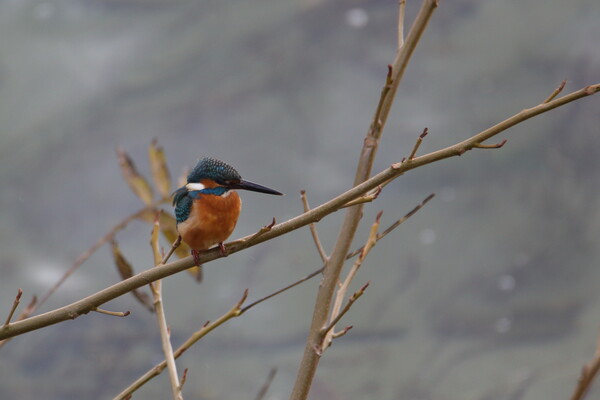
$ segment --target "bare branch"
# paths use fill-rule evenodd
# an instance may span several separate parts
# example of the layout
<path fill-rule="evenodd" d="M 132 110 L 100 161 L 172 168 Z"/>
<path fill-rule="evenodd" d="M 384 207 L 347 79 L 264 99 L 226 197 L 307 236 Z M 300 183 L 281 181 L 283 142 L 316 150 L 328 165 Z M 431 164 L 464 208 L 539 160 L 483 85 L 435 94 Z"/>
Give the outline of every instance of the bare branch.
<path fill-rule="evenodd" d="M 129 315 L 130 315 L 130 311 L 120 312 L 106 310 L 98 308 L 94 308 L 90 311 L 92 311 L 107 315 L 119 317 L 125 317 Z"/>
<path fill-rule="evenodd" d="M 226 313 L 212 323 L 207 322 L 197 331 L 190 336 L 178 349 L 173 352 L 173 355 L 175 359 L 179 358 L 183 353 L 199 340 L 210 332 L 234 317 L 241 315 L 241 306 L 245 301 L 248 295 L 248 290 L 246 289 L 241 299 Z M 125 399 L 153 378 L 159 375 L 167 366 L 166 360 L 163 360 L 162 362 L 156 365 L 139 378 L 133 383 L 114 398 L 113 400 L 123 400 Z"/>
<path fill-rule="evenodd" d="M 112 240 L 111 243 L 111 251 L 114 263 L 122 279 L 128 279 L 134 275 L 134 270 L 132 265 L 122 252 L 116 240 Z M 129 292 L 148 310 L 153 313 L 154 311 L 154 306 L 150 298 L 146 293 L 139 289 L 135 289 Z"/>
<path fill-rule="evenodd" d="M 363 203 L 371 202 L 378 198 L 378 197 L 382 190 L 384 186 L 385 185 L 379 185 L 374 191 L 356 199 L 349 202 L 341 208 L 345 208 L 360 204 L 365 204 Z"/>
<path fill-rule="evenodd" d="M 507 143 L 507 139 L 505 139 L 500 142 L 499 143 L 486 145 L 486 144 L 475 143 L 473 146 L 473 148 L 484 149 L 497 149 L 501 148 Z"/>
<path fill-rule="evenodd" d="M 345 328 L 338 332 L 333 333 L 332 338 L 335 339 L 340 337 L 346 334 L 349 330 L 353 328 L 353 327 L 351 324 L 350 326 L 346 326 Z"/>
<path fill-rule="evenodd" d="M 428 133 L 428 128 L 424 128 L 423 132 L 420 134 L 408 158 L 408 160 L 410 160 L 414 159 L 415 156 L 417 151 L 421 144 L 423 139 Z"/>
<path fill-rule="evenodd" d="M 383 184 L 392 180 L 413 169 L 448 158 L 462 155 L 476 144 L 485 141 L 519 123 L 556 108 L 600 91 L 600 84 L 594 84 L 540 105 L 524 110 L 501 122 L 455 145 L 417 157 L 412 160 L 394 164 L 378 174 L 329 201 L 285 222 L 275 225 L 268 231 L 249 242 L 256 234 L 228 243 L 227 249 L 230 254 L 234 253 L 308 225 L 338 210 L 344 205 Z M 97 307 L 132 290 L 148 283 L 174 274 L 187 269 L 195 265 L 191 256 L 158 267 L 149 269 L 64 307 L 0 327 L 0 340 L 7 338 L 77 317 L 90 311 L 93 307 Z M 219 249 L 213 249 L 200 254 L 199 261 L 204 264 L 220 257 Z M 336 283 L 332 283 L 332 294 Z M 343 257 L 349 253 L 345 250 Z"/>
<path fill-rule="evenodd" d="M 314 277 L 322 273 L 324 268 L 323 267 L 289 285 L 258 300 L 244 307 L 240 310 L 240 314 L 245 313 L 249 309 L 265 301 L 286 291 Z"/>
<path fill-rule="evenodd" d="M 112 241 L 117 233 L 127 227 L 132 222 L 140 218 L 150 211 L 155 211 L 158 206 L 167 201 L 167 199 L 160 199 L 152 204 L 143 208 L 132 214 L 126 217 L 118 223 L 107 233 L 85 251 L 75 260 L 71 266 L 61 277 L 40 299 L 36 306 L 30 311 L 33 312 L 45 303 L 52 294 L 90 257 L 100 248 L 107 243 Z"/>
<path fill-rule="evenodd" d="M 320 241 L 316 227 L 316 223 L 309 224 L 310 231 L 316 246 L 319 254 L 323 262 L 327 262 L 328 257 Z M 301 190 L 301 199 L 303 204 L 304 212 L 310 211 L 310 207 L 307 198 L 305 190 Z"/>
<path fill-rule="evenodd" d="M 321 330 L 328 318 L 334 291 L 338 281 L 343 265 L 361 218 L 363 204 L 348 208 L 335 245 L 324 271 L 324 276 L 319 288 L 314 308 L 310 330 L 306 343 L 303 358 L 299 368 L 294 387 L 290 399 L 295 400 L 306 400 L 320 358 L 319 352 L 314 351 L 321 345 L 323 337 Z M 356 188 L 369 181 L 378 145 L 398 87 L 411 57 L 437 5 L 437 0 L 424 0 L 422 6 L 413 23 L 405 42 L 399 50 L 393 63 L 388 69 L 388 73 L 376 111 L 364 141 L 355 175 L 354 186 Z"/>
<path fill-rule="evenodd" d="M 348 273 L 348 274 L 344 280 L 339 286 L 333 303 L 330 320 L 332 321 L 336 321 L 340 319 L 341 308 L 348 289 L 351 283 L 366 257 L 377 241 L 378 231 L 382 214 L 382 212 L 380 211 L 371 227 L 369 236 L 365 244 L 362 248 L 360 255 Z M 334 333 L 333 328 L 335 324 L 330 322 L 330 327 L 323 332 L 324 338 L 320 347 L 324 351 L 332 342 Z"/>
<path fill-rule="evenodd" d="M 154 300 L 154 307 L 161 338 L 162 347 L 168 369 L 173 400 L 183 400 L 179 379 L 171 342 L 169 329 L 166 320 L 162 297 L 162 280 L 158 280 L 150 283 L 150 286 Z M 159 248 L 159 239 L 160 225 L 159 221 L 160 215 L 160 211 L 158 211 L 155 217 L 150 243 L 153 253 L 155 265 L 162 265 L 162 260 Z M 171 250 L 174 250 L 174 245 Z"/>
<path fill-rule="evenodd" d="M 245 238 L 239 240 L 241 241 L 248 244 L 252 243 L 261 236 L 266 233 L 270 231 L 276 224 L 276 220 L 274 216 L 271 223 L 260 228 L 257 232 L 252 235 Z M 225 251 L 229 252 L 229 249 Z"/>
<path fill-rule="evenodd" d="M 23 293 L 22 289 L 20 288 L 19 288 L 8 315 L 4 323 L 4 326 L 7 326 L 12 318 L 20 302 L 21 297 Z"/>
<path fill-rule="evenodd" d="M 163 265 L 168 261 L 171 256 L 179 246 L 181 244 L 182 240 L 181 236 L 179 234 L 177 238 L 175 241 L 172 245 L 170 250 L 169 251 L 162 260 L 160 264 Z"/>
<path fill-rule="evenodd" d="M 398 34 L 398 50 L 399 52 L 401 48 L 404 44 L 404 30 L 405 10 L 406 0 L 399 0 L 398 29 L 397 27 Z"/>
<path fill-rule="evenodd" d="M 330 323 L 321 332 L 326 335 L 327 334 L 334 329 L 335 326 L 341 319 L 349 310 L 356 300 L 361 297 L 366 289 L 370 284 L 370 280 L 351 296 L 346 304 Z M 331 339 L 330 341 L 325 342 L 322 348 L 328 347 L 331 343 Z M 341 336 L 346 333 L 350 328 L 342 330 L 343 334 L 337 336 L 337 337 Z"/>
<path fill-rule="evenodd" d="M 381 233 L 377 235 L 376 240 L 377 242 L 395 229 L 418 211 L 423 207 L 436 195 L 431 194 L 408 213 L 388 227 Z M 346 256 L 346 260 L 347 259 L 351 258 L 359 254 L 363 251 L 364 247 L 363 246 L 350 253 Z"/>
<path fill-rule="evenodd" d="M 545 104 L 553 100 L 557 95 L 561 93 L 564 88 L 566 84 L 566 79 L 561 82 L 561 83 L 552 93 L 543 103 L 544 104 Z"/>
<path fill-rule="evenodd" d="M 180 391 L 181 391 L 187 379 L 188 369 L 189 368 L 185 368 L 181 379 L 180 382 L 180 387 L 179 385 Z"/>
<path fill-rule="evenodd" d="M 34 295 L 29 303 L 17 318 L 16 321 L 20 321 L 28 317 L 33 311 L 34 310 L 37 303 L 37 297 Z M 1 348 L 12 338 L 6 338 L 8 339 L 0 340 L 0 348 Z"/>

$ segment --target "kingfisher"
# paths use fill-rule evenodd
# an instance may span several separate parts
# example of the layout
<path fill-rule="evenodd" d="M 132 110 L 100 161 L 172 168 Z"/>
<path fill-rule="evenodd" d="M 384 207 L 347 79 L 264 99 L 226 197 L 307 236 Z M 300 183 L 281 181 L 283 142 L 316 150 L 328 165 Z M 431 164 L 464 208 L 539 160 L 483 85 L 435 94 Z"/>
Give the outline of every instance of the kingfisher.
<path fill-rule="evenodd" d="M 207 157 L 199 160 L 197 164 L 187 177 L 187 184 L 173 192 L 173 198 L 178 232 L 183 241 L 189 246 L 196 265 L 200 267 L 199 256 L 200 252 L 217 244 L 223 256 L 227 255 L 223 242 L 230 236 L 234 229 L 241 210 L 241 200 L 235 189 L 240 189 L 275 195 L 283 195 L 283 193 L 258 184 L 243 180 L 237 170 L 224 162 L 216 159 Z"/>

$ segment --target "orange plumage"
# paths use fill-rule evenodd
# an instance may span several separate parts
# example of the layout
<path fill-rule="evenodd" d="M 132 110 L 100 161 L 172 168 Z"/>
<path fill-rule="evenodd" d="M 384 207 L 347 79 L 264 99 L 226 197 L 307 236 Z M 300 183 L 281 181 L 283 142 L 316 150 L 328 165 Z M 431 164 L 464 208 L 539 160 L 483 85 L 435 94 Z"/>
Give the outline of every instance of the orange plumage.
<path fill-rule="evenodd" d="M 192 207 L 188 219 L 178 224 L 177 228 L 184 242 L 188 244 L 193 250 L 205 250 L 213 246 L 226 240 L 232 233 L 234 229 L 241 210 L 241 200 L 238 194 L 234 191 L 228 191 L 225 196 L 209 195 L 204 195 L 200 198 L 193 201 Z"/>

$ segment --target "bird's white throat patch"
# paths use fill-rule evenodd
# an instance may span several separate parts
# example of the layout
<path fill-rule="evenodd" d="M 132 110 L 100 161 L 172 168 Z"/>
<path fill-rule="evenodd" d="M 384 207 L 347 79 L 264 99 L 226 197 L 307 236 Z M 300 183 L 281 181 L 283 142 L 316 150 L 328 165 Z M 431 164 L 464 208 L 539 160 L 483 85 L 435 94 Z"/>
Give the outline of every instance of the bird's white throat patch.
<path fill-rule="evenodd" d="M 187 183 L 186 186 L 187 190 L 190 191 L 198 191 L 202 190 L 206 188 L 203 184 L 199 183 Z"/>

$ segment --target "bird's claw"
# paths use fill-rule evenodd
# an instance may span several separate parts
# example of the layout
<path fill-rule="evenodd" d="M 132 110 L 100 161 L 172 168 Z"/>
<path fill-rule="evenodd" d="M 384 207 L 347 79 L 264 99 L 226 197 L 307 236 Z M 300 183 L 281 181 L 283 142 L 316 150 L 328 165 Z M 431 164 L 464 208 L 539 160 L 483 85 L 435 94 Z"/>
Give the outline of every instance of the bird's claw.
<path fill-rule="evenodd" d="M 200 266 L 201 265 L 200 260 L 200 252 L 197 250 L 192 249 L 191 252 L 191 254 L 193 258 L 194 262 L 196 266 Z"/>
<path fill-rule="evenodd" d="M 221 241 L 220 243 L 219 241 L 218 246 L 220 250 L 221 255 L 224 257 L 228 256 L 228 253 L 225 247 Z"/>

